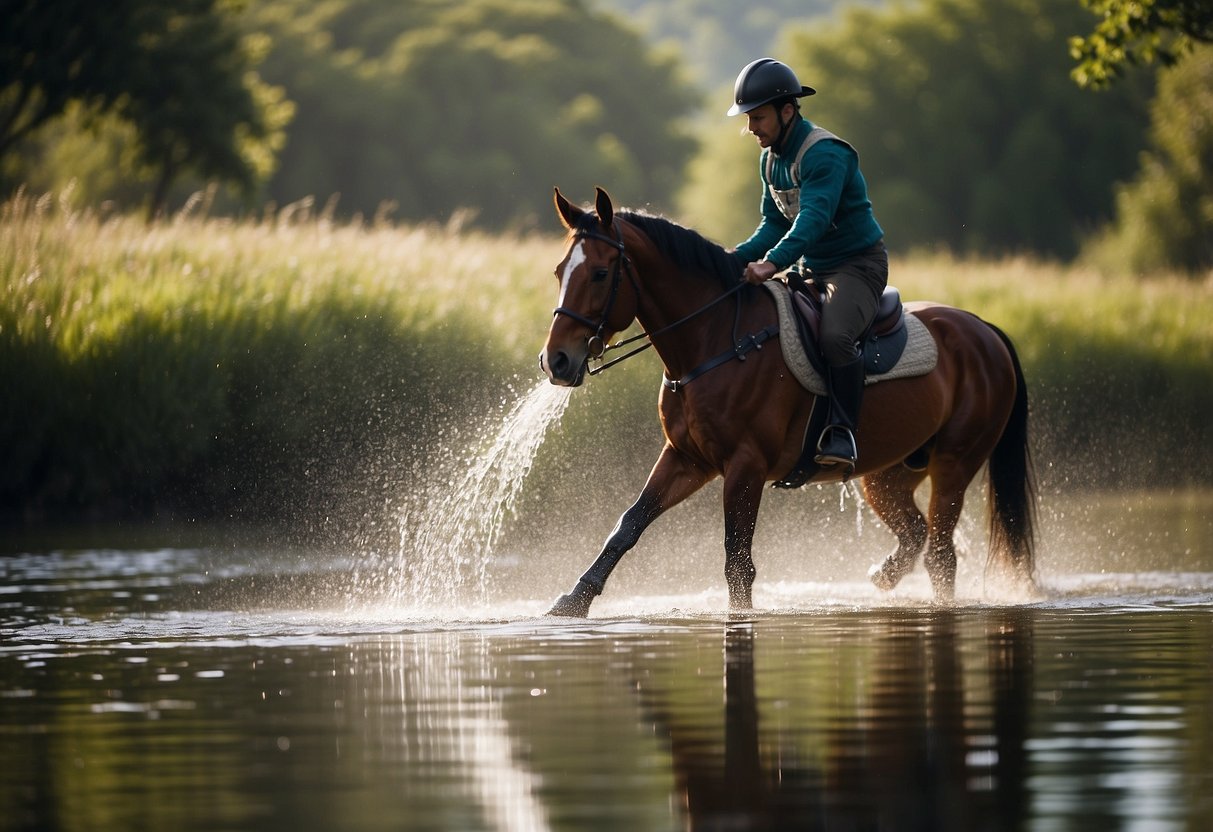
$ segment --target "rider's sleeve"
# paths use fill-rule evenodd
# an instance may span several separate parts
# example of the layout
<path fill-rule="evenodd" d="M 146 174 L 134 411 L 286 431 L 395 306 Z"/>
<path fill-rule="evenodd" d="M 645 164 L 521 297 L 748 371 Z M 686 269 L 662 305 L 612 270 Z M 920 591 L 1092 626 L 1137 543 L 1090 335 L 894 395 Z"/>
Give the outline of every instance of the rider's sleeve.
<path fill-rule="evenodd" d="M 791 223 L 780 212 L 778 206 L 770 194 L 763 172 L 767 151 L 764 151 L 759 160 L 759 175 L 763 185 L 761 205 L 761 221 L 753 234 L 746 240 L 735 247 L 735 253 L 747 263 L 761 260 L 780 241 L 791 227 Z"/>

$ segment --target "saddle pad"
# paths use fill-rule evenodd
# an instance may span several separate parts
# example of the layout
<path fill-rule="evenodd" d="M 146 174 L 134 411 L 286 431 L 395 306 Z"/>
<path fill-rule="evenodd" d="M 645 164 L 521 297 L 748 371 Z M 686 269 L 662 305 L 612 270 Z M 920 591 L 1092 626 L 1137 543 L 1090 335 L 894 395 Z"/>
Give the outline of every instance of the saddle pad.
<path fill-rule="evenodd" d="M 785 362 L 792 374 L 802 386 L 815 395 L 824 396 L 828 394 L 824 381 L 808 360 L 801 340 L 787 284 L 780 280 L 768 280 L 762 284 L 774 297 L 778 311 L 781 348 Z M 916 315 L 906 312 L 905 319 L 908 338 L 904 351 L 899 361 L 885 373 L 866 376 L 865 383 L 870 385 L 880 381 L 924 375 L 934 369 L 938 356 L 936 343 L 926 326 Z"/>

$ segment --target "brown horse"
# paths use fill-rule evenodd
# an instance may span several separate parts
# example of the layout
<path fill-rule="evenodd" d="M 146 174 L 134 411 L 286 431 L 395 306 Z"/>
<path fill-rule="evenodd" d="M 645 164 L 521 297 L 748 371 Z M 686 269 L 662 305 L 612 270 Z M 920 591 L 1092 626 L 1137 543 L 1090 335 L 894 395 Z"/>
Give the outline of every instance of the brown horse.
<path fill-rule="evenodd" d="M 539 363 L 554 385 L 577 386 L 584 381 L 591 359 L 601 359 L 608 339 L 637 321 L 660 357 L 667 381 L 658 402 L 666 442 L 637 500 L 623 514 L 597 558 L 571 591 L 556 602 L 550 614 L 584 616 L 619 561 L 657 517 L 719 475 L 724 478 L 725 570 L 731 609 L 750 609 L 755 575 L 751 546 L 764 484 L 784 477 L 798 461 L 815 398 L 789 374 L 779 349 L 751 349 L 777 325 L 776 306 L 767 290 L 741 282 L 742 262 L 696 233 L 658 216 L 615 210 L 608 195 L 598 188 L 595 212 L 574 206 L 556 189 L 555 207 L 569 234 L 567 253 L 556 269 L 561 294 Z M 923 321 L 939 347 L 937 365 L 927 375 L 884 381 L 867 388 L 857 431 L 859 453 L 854 474 L 861 477 L 865 498 L 900 544 L 869 576 L 878 587 L 891 590 L 911 569 L 925 546 L 925 565 L 937 600 L 952 599 L 957 564 L 953 536 L 968 485 L 988 461 L 990 540 L 987 574 L 1032 587 L 1034 487 L 1028 445 L 1028 399 L 1022 368 L 1008 336 L 970 313 L 940 304 L 909 304 L 906 309 Z M 914 490 L 928 476 L 932 490 L 926 518 L 915 505 Z M 841 473 L 818 469 L 810 482 L 839 481 Z"/>

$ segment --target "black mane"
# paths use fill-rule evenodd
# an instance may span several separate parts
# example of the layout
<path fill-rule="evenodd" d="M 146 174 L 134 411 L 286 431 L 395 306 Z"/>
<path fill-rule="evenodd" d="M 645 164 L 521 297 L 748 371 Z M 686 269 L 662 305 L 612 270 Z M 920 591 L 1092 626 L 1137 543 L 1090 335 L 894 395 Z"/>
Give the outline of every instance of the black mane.
<path fill-rule="evenodd" d="M 728 288 L 740 282 L 746 264 L 741 258 L 692 230 L 663 217 L 635 211 L 620 211 L 615 216 L 633 225 L 645 233 L 657 248 L 680 268 L 714 277 L 720 280 L 724 287 Z"/>

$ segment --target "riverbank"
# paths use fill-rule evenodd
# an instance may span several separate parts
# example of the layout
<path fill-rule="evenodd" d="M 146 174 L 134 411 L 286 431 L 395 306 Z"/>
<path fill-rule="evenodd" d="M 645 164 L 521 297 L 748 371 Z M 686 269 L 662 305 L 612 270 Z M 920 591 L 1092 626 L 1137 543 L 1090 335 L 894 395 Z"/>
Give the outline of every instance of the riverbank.
<path fill-rule="evenodd" d="M 168 518 L 175 521 L 288 519 L 306 535 L 336 528 L 382 497 L 384 483 L 401 483 L 440 447 L 451 447 L 537 382 L 534 357 L 546 332 L 556 289 L 552 271 L 564 251 L 559 235 L 491 236 L 452 228 L 339 225 L 295 209 L 245 222 L 184 216 L 150 227 L 134 218 L 76 209 L 63 200 L 20 196 L 0 208 L 0 382 L 6 394 L 0 408 L 0 516 L 7 525 L 62 519 Z M 1018 346 L 1032 394 L 1036 458 L 1053 482 L 1084 487 L 1145 487 L 1213 481 L 1213 326 L 1213 284 L 1166 276 L 1134 281 L 1024 259 L 982 263 L 943 258 L 894 256 L 891 279 L 906 299 L 929 299 L 966 308 L 1006 330 Z M 660 369 L 648 354 L 579 390 L 548 454 L 576 453 L 609 480 L 613 471 L 650 465 L 659 430 L 653 409 Z"/>

